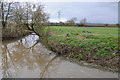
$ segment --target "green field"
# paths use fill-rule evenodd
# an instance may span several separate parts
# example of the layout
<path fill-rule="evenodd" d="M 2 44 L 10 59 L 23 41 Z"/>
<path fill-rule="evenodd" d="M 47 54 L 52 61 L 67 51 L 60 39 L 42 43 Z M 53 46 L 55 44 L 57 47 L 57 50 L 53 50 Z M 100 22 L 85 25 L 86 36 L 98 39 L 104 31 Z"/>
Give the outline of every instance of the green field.
<path fill-rule="evenodd" d="M 48 42 L 47 45 L 48 43 L 50 48 L 51 46 L 51 50 L 52 50 L 59 53 L 59 51 L 62 55 L 64 53 L 69 57 L 74 58 L 80 60 L 93 61 L 93 63 L 99 64 L 103 66 L 112 67 L 117 65 L 117 61 L 118 59 L 114 56 L 118 56 L 117 51 L 118 53 L 119 48 L 118 47 L 118 28 L 114 28 L 100 27 L 71 27 L 52 26 L 45 28 L 45 33 L 47 33 L 47 38 L 46 38 Z M 40 34 L 40 31 L 39 32 Z M 54 45 L 55 44 L 57 45 Z M 99 62 L 96 62 L 97 61 Z"/>
<path fill-rule="evenodd" d="M 73 46 L 79 46 L 83 48 L 85 50 L 89 50 L 87 51 L 94 49 L 99 49 L 96 51 L 96 55 L 104 56 L 113 55 L 115 54 L 118 48 L 118 28 L 106 28 L 102 27 L 101 29 L 101 27 L 89 28 L 81 28 L 65 27 L 56 27 L 55 26 L 47 28 L 49 29 L 49 33 L 51 34 L 48 39 L 51 41 L 52 41 L 64 44 L 69 44 Z M 90 32 L 87 32 L 88 31 Z"/>

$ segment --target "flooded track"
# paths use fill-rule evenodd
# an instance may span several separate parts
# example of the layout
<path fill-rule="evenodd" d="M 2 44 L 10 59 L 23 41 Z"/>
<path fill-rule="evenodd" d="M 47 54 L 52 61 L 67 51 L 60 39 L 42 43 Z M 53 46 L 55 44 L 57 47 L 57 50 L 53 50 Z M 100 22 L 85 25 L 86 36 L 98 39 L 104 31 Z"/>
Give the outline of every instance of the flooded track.
<path fill-rule="evenodd" d="M 11 41 L 6 42 L 2 43 L 1 48 L 3 50 L 0 50 L 2 54 L 2 56 L 0 53 L 0 58 L 2 58 L 4 59 L 0 61 L 0 64 L 3 64 L 2 67 L 0 65 L 0 78 L 4 77 L 5 78 L 117 78 L 118 76 L 118 74 L 116 73 L 108 72 L 97 69 L 90 68 L 82 66 L 79 65 L 71 62 L 67 60 L 62 57 L 57 56 L 52 52 L 47 49 L 39 42 L 39 38 L 37 35 L 33 34 L 31 34 L 19 40 Z M 3 76 L 2 74 L 3 72 Z"/>

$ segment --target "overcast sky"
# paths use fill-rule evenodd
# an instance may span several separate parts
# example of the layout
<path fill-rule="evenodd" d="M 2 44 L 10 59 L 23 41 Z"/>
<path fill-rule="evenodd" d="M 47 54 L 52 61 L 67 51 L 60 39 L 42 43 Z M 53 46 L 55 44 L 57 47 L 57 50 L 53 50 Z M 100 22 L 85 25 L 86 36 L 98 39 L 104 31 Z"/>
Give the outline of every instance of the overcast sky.
<path fill-rule="evenodd" d="M 79 21 L 84 18 L 88 19 L 87 20 L 87 22 L 92 23 L 107 23 L 111 24 L 116 23 L 114 24 L 118 23 L 118 1 L 120 0 L 6 0 L 8 1 L 23 2 L 42 2 L 45 6 L 46 11 L 50 14 L 50 19 L 48 19 L 52 22 L 58 22 L 58 13 L 57 13 L 60 9 L 61 13 L 61 21 L 63 21 L 63 22 L 74 17 L 76 17 L 78 20 Z"/>
<path fill-rule="evenodd" d="M 116 2 L 46 2 L 45 4 L 44 2 L 46 10 L 49 14 L 50 12 L 50 21 L 53 22 L 57 22 L 58 20 L 58 13 L 57 13 L 60 9 L 61 13 L 61 21 L 63 21 L 63 22 L 74 17 L 76 17 L 78 20 L 79 21 L 84 18 L 87 18 L 87 22 L 92 23 L 107 23 L 111 24 L 116 23 L 114 24 L 118 23 L 118 3 Z"/>

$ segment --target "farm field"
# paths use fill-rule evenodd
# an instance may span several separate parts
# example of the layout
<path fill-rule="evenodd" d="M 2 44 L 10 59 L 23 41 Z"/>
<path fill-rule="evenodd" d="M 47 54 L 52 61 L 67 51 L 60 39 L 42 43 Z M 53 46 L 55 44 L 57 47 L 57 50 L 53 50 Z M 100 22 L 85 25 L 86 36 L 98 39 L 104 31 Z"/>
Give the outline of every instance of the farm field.
<path fill-rule="evenodd" d="M 84 60 L 88 62 L 89 63 L 94 63 L 102 66 L 109 67 L 116 67 L 117 69 L 118 59 L 116 56 L 118 56 L 117 52 L 118 48 L 118 28 L 114 28 L 98 27 L 72 27 L 50 26 L 45 29 L 46 34 L 47 44 L 51 50 L 52 50 L 60 54 L 63 54 L 67 56 L 67 57 L 74 58 L 78 60 Z M 99 62 L 102 61 L 104 62 Z M 38 31 L 39 33 L 39 30 Z"/>

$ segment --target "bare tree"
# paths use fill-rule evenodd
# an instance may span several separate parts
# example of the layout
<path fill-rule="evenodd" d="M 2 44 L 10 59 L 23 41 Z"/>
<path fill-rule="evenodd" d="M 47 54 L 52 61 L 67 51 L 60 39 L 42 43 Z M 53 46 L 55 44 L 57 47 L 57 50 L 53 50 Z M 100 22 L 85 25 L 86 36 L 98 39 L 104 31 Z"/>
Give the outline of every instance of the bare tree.
<path fill-rule="evenodd" d="M 32 17 L 31 21 L 32 19 L 32 24 L 34 24 L 34 25 L 40 27 L 38 28 L 42 27 L 43 24 L 46 23 L 47 19 L 48 21 L 48 16 L 44 11 L 44 5 L 40 4 L 36 4 L 38 5 L 34 6 L 34 11 L 32 11 Z M 33 29 L 33 25 L 31 26 Z"/>
<path fill-rule="evenodd" d="M 21 26 L 22 25 L 24 27 L 26 27 L 30 30 L 35 32 L 34 27 L 37 27 L 42 28 L 43 24 L 45 24 L 46 23 L 48 19 L 48 15 L 44 12 L 44 5 L 40 4 L 32 3 L 25 2 L 27 3 L 16 3 L 14 11 L 13 15 L 14 13 L 14 21 L 15 21 L 17 25 Z"/>
<path fill-rule="evenodd" d="M 30 3 L 26 3 L 26 8 L 27 6 L 26 13 L 26 18 L 28 30 L 29 29 L 33 31 L 37 34 L 34 29 L 34 27 L 39 27 L 39 30 L 40 28 L 42 33 L 42 31 L 43 25 L 47 22 L 48 18 L 48 14 L 44 12 L 44 5 L 37 3 L 39 4 Z M 28 25 L 29 24 L 31 25 Z"/>
<path fill-rule="evenodd" d="M 15 4 L 14 2 L 14 10 L 12 14 L 13 16 L 13 21 L 17 26 L 18 27 L 23 27 L 25 20 L 24 22 L 25 18 L 25 14 L 24 7 L 23 8 L 21 4 L 16 2 Z"/>
<path fill-rule="evenodd" d="M 77 21 L 77 18 L 73 18 L 71 19 L 66 22 L 68 26 L 69 25 L 70 26 L 74 26 L 76 21 Z"/>
<path fill-rule="evenodd" d="M 34 27 L 39 27 L 39 31 L 40 29 L 42 34 L 43 25 L 48 21 L 48 17 L 49 18 L 47 13 L 45 13 L 44 7 L 45 6 L 40 3 L 33 3 L 25 2 L 27 3 L 23 2 L 25 3 L 15 2 L 14 3 L 12 2 L 7 3 L 9 2 L 0 2 L 1 10 L 1 16 L 0 14 L 1 20 L 0 18 L 2 25 L 3 29 L 4 28 L 6 27 L 8 22 L 12 22 L 13 25 L 17 26 L 17 29 L 21 30 L 24 29 L 28 29 L 35 32 L 37 34 L 34 29 L 36 28 Z"/>
<path fill-rule="evenodd" d="M 12 9 L 11 5 L 12 7 L 12 2 L 8 3 L 9 2 L 1 2 L 1 17 L 2 27 L 5 28 L 8 21 L 8 19 L 11 15 L 10 12 L 11 14 Z"/>
<path fill-rule="evenodd" d="M 80 25 L 84 26 L 86 24 L 87 20 L 85 17 L 84 20 L 83 18 L 80 22 Z"/>

